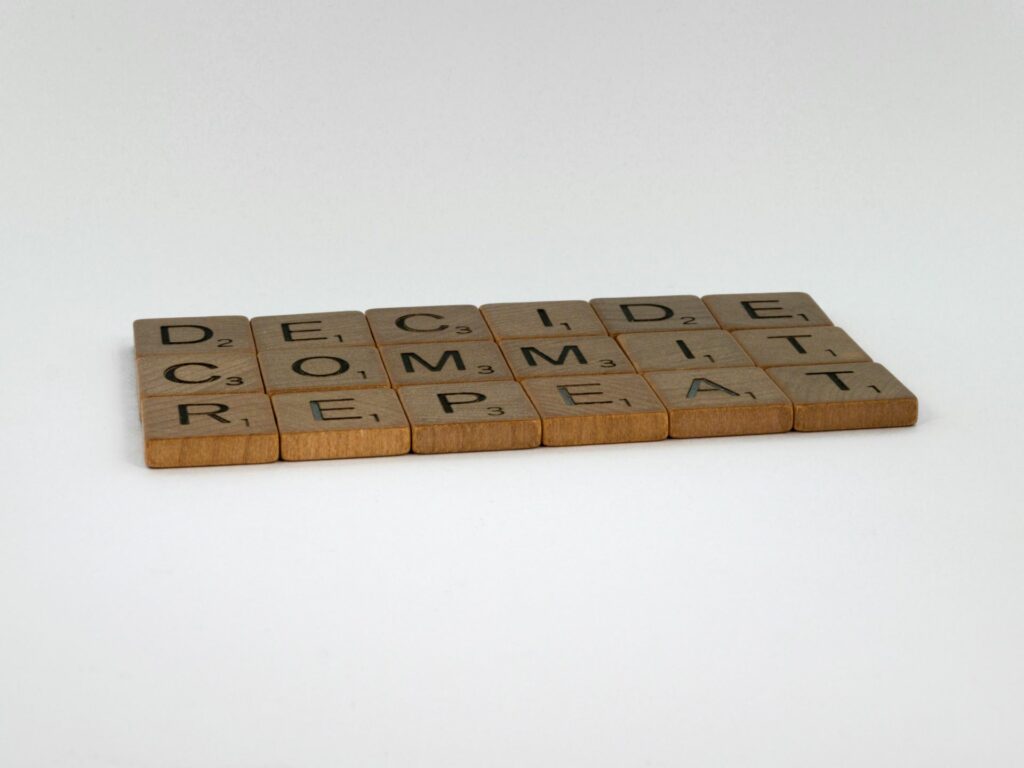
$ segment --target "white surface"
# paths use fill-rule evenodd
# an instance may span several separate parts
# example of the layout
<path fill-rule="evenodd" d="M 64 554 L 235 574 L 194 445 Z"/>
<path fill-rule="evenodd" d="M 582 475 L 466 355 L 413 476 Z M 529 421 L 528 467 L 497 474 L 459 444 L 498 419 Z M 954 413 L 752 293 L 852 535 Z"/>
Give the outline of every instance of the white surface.
<path fill-rule="evenodd" d="M 1024 15 L 1020 3 L 369 3 L 6 3 L 0 28 L 0 252 L 4 265 L 0 549 L 0 766 L 98 766 L 1010 766 L 1024 763 L 1024 496 L 1021 489 L 1021 260 L 1024 255 Z M 177 471 L 146 471 L 134 403 L 130 324 L 135 317 L 221 313 L 261 314 L 396 305 L 747 290 L 804 290 L 921 398 L 921 423 L 914 429 Z"/>

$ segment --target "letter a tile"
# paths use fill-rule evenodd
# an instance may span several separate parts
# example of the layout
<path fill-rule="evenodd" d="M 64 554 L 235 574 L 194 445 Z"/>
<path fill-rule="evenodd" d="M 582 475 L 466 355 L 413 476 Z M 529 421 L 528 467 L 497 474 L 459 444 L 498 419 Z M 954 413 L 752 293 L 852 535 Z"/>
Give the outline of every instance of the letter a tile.
<path fill-rule="evenodd" d="M 398 392 L 412 428 L 412 452 L 423 454 L 515 449 L 538 447 L 541 441 L 541 423 L 538 415 L 518 383 L 513 381 L 498 382 L 477 382 L 401 387 Z"/>
<path fill-rule="evenodd" d="M 184 397 L 158 397 L 145 400 L 142 405 L 146 464 L 155 468 L 267 463 L 278 459 L 279 438 L 269 397 L 262 394 L 223 394 Z"/>
<path fill-rule="evenodd" d="M 815 431 L 910 426 L 917 422 L 918 399 L 882 365 L 873 362 L 824 365 L 768 368 L 767 372 L 794 404 L 795 429 L 799 431 Z"/>
<path fill-rule="evenodd" d="M 764 371 L 754 367 L 741 368 L 711 368 L 681 371 L 664 371 L 645 374 L 647 379 L 669 411 L 671 438 L 683 438 L 760 434 L 790 431 L 793 423 L 793 411 L 791 403 Z"/>

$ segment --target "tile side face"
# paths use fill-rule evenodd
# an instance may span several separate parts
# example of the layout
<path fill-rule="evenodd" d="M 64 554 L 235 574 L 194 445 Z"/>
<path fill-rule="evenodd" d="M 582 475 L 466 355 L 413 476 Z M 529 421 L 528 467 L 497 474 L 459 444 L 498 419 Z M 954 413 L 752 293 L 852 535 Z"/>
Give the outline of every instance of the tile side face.
<path fill-rule="evenodd" d="M 309 348 L 363 346 L 374 346 L 374 341 L 365 317 L 362 312 L 354 311 L 332 312 L 255 317 L 250 321 L 255 342 L 259 351 L 279 350 L 301 351 Z"/>
<path fill-rule="evenodd" d="M 717 321 L 701 300 L 694 295 L 609 298 L 592 299 L 590 303 L 610 334 L 658 332 L 663 331 L 689 331 L 720 328 Z"/>
<path fill-rule="evenodd" d="M 165 354 L 204 354 L 218 352 L 255 352 L 255 347 L 247 316 L 203 316 L 193 317 L 138 319 L 133 324 L 136 357 Z"/>
<path fill-rule="evenodd" d="M 798 366 L 769 368 L 767 372 L 794 404 L 795 429 L 799 431 L 825 431 L 830 430 L 910 426 L 916 423 L 918 412 L 917 398 L 881 364 L 871 363 L 843 363 L 832 365 Z"/>
<path fill-rule="evenodd" d="M 832 325 L 831 321 L 809 294 L 798 292 L 773 293 L 720 294 L 704 296 L 703 301 L 723 329 L 732 330 L 766 328 L 790 328 Z"/>
<path fill-rule="evenodd" d="M 784 328 L 768 330 L 733 330 L 732 335 L 760 367 L 772 367 L 794 365 L 828 364 L 850 362 L 871 362 L 870 358 L 864 351 L 843 329 L 832 326 L 800 328 Z"/>
<path fill-rule="evenodd" d="M 607 335 L 606 329 L 588 302 L 576 300 L 566 301 L 483 304 L 481 310 L 496 340 L 553 337 L 584 336 L 600 336 Z"/>
<path fill-rule="evenodd" d="M 411 344 L 437 342 L 492 341 L 492 335 L 478 308 L 471 305 L 437 305 L 430 306 L 391 308 L 379 308 L 367 310 L 366 315 L 377 346 L 395 344 Z"/>

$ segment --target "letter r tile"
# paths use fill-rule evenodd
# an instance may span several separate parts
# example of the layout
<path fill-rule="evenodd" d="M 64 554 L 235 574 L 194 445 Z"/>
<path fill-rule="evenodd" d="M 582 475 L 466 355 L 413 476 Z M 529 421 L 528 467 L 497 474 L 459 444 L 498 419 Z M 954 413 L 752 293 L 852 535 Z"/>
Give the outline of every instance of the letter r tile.
<path fill-rule="evenodd" d="M 723 329 L 792 328 L 833 325 L 831 320 L 808 294 L 797 292 L 782 293 L 755 293 L 707 295 L 702 299 Z"/>
<path fill-rule="evenodd" d="M 590 302 L 610 334 L 668 331 L 689 331 L 720 328 L 717 321 L 701 300 L 695 295 L 594 299 Z"/>
<path fill-rule="evenodd" d="M 136 357 L 160 354 L 187 354 L 240 351 L 255 353 L 255 347 L 248 318 L 241 316 L 204 316 L 194 317 L 139 319 L 133 325 Z"/>

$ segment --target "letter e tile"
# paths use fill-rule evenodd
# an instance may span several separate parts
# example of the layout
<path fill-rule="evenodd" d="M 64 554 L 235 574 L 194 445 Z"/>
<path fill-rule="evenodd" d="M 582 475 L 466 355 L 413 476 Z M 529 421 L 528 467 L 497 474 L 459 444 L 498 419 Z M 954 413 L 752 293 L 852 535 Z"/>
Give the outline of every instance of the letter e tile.
<path fill-rule="evenodd" d="M 704 296 L 703 300 L 723 329 L 790 328 L 833 325 L 829 318 L 808 294 L 799 292 L 773 293 L 720 294 Z"/>

